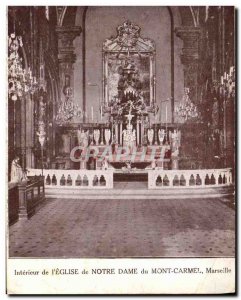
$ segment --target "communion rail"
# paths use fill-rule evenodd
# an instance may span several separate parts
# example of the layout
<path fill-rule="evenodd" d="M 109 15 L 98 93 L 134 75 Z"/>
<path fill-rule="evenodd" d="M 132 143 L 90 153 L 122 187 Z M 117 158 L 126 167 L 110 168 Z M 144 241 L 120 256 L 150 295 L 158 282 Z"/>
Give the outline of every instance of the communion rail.
<path fill-rule="evenodd" d="M 113 171 L 111 170 L 105 171 L 107 170 L 64 170 L 48 169 L 44 169 L 43 174 L 45 178 L 45 185 L 49 188 L 53 187 L 54 188 L 58 187 L 59 188 L 64 188 L 68 187 L 82 189 L 113 189 Z M 43 172 L 41 169 L 28 169 L 28 176 L 32 176 L 39 175 Z"/>
<path fill-rule="evenodd" d="M 226 169 L 208 169 L 186 170 L 145 170 L 148 174 L 148 189 L 164 189 L 168 187 L 175 188 L 194 188 L 223 187 L 232 185 L 232 170 L 228 168 Z M 45 169 L 43 171 L 45 186 L 49 188 L 62 188 L 87 189 L 113 189 L 113 177 L 115 170 L 69 170 Z M 30 176 L 41 175 L 41 169 L 28 169 L 28 175 Z"/>
<path fill-rule="evenodd" d="M 168 187 L 178 188 L 183 187 L 188 187 L 192 188 L 199 187 L 217 187 L 228 186 L 232 185 L 232 173 L 231 169 L 227 168 L 228 169 L 209 169 L 187 170 L 148 170 L 148 189 L 158 189 Z"/>

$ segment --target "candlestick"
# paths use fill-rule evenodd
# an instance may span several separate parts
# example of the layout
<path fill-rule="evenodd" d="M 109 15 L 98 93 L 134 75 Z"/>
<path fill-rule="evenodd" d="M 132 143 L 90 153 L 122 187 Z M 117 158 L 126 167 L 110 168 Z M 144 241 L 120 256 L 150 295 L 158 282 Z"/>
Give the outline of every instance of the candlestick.
<path fill-rule="evenodd" d="M 167 103 L 166 105 L 166 138 L 167 136 Z"/>
<path fill-rule="evenodd" d="M 221 76 L 221 84 L 223 84 L 223 76 Z"/>

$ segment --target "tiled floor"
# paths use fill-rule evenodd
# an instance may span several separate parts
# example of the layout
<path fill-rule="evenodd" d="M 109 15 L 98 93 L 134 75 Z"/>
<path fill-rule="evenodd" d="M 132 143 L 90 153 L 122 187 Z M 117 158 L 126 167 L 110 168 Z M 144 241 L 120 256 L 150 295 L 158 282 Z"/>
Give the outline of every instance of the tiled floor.
<path fill-rule="evenodd" d="M 156 257 L 195 256 L 233 256 L 235 251 L 235 211 L 231 208 L 217 199 L 193 199 L 161 200 L 67 200 L 58 199 L 54 200 L 47 200 L 43 206 L 30 220 L 19 222 L 11 226 L 9 231 L 10 257 L 132 257 L 136 256 L 143 257 L 152 256 Z"/>

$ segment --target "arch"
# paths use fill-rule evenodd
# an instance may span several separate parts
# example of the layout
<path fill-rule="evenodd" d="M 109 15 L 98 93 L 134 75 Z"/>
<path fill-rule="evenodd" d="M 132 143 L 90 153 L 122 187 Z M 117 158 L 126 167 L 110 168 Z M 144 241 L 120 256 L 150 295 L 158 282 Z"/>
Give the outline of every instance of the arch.
<path fill-rule="evenodd" d="M 176 25 L 180 26 L 185 25 L 193 26 L 193 20 L 190 8 L 191 7 L 166 6 L 169 15 L 170 23 L 170 39 L 171 43 L 170 45 L 171 49 L 170 62 L 170 84 L 171 106 L 171 121 L 174 122 L 174 110 L 175 92 L 177 88 L 175 82 L 175 45 L 175 35 L 174 33 Z M 83 111 L 86 111 L 86 49 L 86 23 L 88 11 L 88 6 L 83 7 L 75 7 L 73 8 L 67 7 L 63 21 L 63 24 L 70 24 L 70 20 L 72 25 L 82 25 L 82 59 L 83 63 L 82 72 L 82 105 Z M 82 15 L 81 23 L 77 21 L 77 14 L 80 14 L 80 18 Z M 85 122 L 85 115 L 84 120 Z"/>

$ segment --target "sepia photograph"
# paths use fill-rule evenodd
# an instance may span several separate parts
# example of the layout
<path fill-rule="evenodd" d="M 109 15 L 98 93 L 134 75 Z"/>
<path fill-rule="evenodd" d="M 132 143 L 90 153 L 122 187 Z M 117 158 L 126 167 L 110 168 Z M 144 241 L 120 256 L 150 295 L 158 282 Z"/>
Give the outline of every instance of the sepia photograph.
<path fill-rule="evenodd" d="M 7 63 L 8 85 L 7 93 L 8 145 L 7 170 L 8 176 L 7 211 L 7 259 L 17 263 L 26 258 L 36 261 L 43 259 L 136 259 L 178 259 L 207 259 L 222 258 L 235 259 L 236 245 L 236 214 L 235 191 L 236 169 L 235 145 L 236 117 L 236 98 L 235 94 L 236 70 L 235 52 L 236 48 L 235 7 L 231 6 L 7 6 Z M 231 273 L 230 268 L 214 269 L 206 268 L 205 273 Z M 175 268 L 169 273 L 202 273 L 202 271 Z M 135 274 L 135 269 L 118 268 L 118 274 Z M 26 270 L 15 271 L 15 276 L 30 271 Z M 152 273 L 165 271 L 152 268 Z M 107 274 L 114 274 L 110 268 Z"/>

